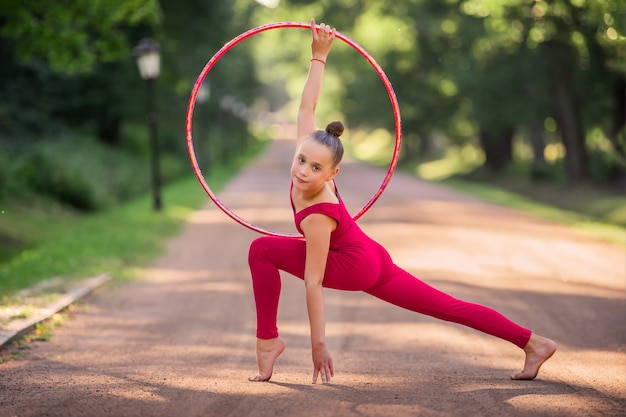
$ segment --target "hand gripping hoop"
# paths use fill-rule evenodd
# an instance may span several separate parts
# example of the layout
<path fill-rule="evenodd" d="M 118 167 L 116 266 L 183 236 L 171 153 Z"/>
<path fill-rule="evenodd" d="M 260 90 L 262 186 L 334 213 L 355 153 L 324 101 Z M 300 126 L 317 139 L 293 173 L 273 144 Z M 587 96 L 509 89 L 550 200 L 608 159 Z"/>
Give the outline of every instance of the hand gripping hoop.
<path fill-rule="evenodd" d="M 297 22 L 278 22 L 257 27 L 247 31 L 234 38 L 223 46 L 207 63 L 196 80 L 189 99 L 186 118 L 186 138 L 189 157 L 195 174 L 204 190 L 215 204 L 230 217 L 240 224 L 250 229 L 266 235 L 301 238 L 299 234 L 280 233 L 264 229 L 249 222 L 239 216 L 229 209 L 215 194 L 208 185 L 202 174 L 195 155 L 192 136 L 192 119 L 198 92 L 207 75 L 218 61 L 231 49 L 236 45 L 248 38 L 265 31 L 281 28 L 302 28 L 310 30 L 311 26 L 309 23 Z M 353 217 L 356 222 L 374 203 L 381 195 L 390 180 L 398 161 L 402 137 L 402 126 L 398 101 L 390 81 L 380 66 L 367 51 L 355 42 L 340 32 L 336 32 L 336 37 L 350 46 L 358 52 L 369 62 L 383 82 L 391 102 L 395 124 L 395 146 L 391 161 L 386 175 L 377 191 L 370 199 Z"/>

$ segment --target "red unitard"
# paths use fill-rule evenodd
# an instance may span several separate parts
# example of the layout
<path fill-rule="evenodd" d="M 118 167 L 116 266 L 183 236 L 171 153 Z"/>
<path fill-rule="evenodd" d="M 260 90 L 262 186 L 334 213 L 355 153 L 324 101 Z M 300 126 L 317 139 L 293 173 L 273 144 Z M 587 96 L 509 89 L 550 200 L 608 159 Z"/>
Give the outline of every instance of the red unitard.
<path fill-rule="evenodd" d="M 527 343 L 532 332 L 518 325 L 491 308 L 457 299 L 430 286 L 394 264 L 387 251 L 363 232 L 349 214 L 340 198 L 338 203 L 318 203 L 294 214 L 296 226 L 301 234 L 300 222 L 310 214 L 321 213 L 337 221 L 336 229 L 331 233 L 330 246 L 322 287 L 341 290 L 362 291 L 400 307 L 447 321 L 458 323 L 511 342 L 522 349 Z M 287 237 L 263 236 L 251 242 L 248 259 L 252 278 L 257 317 L 257 337 L 263 339 L 278 338 L 277 317 L 281 285 L 280 269 L 303 280 L 305 266 L 306 240 Z"/>

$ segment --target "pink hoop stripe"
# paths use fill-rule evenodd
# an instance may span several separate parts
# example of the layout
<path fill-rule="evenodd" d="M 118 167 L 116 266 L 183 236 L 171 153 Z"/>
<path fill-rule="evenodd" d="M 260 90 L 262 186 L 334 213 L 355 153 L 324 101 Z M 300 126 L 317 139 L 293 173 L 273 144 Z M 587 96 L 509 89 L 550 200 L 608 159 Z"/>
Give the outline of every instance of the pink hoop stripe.
<path fill-rule="evenodd" d="M 302 28 L 310 30 L 311 26 L 309 23 L 297 22 L 278 22 L 257 27 L 247 31 L 234 38 L 223 46 L 207 63 L 199 75 L 192 89 L 188 105 L 186 117 L 186 138 L 189 157 L 195 174 L 204 190 L 215 204 L 230 217 L 240 224 L 250 229 L 266 235 L 300 238 L 299 234 L 282 233 L 266 230 L 247 221 L 230 210 L 215 194 L 210 188 L 203 176 L 195 155 L 192 136 L 192 119 L 198 92 L 207 75 L 218 61 L 231 49 L 236 45 L 248 38 L 264 31 L 281 28 Z M 380 66 L 367 51 L 355 42 L 340 32 L 336 32 L 336 37 L 350 46 L 362 55 L 374 69 L 383 83 L 388 94 L 392 106 L 395 125 L 395 146 L 391 161 L 386 175 L 377 191 L 363 207 L 353 216 L 354 221 L 359 219 L 374 203 L 380 196 L 389 182 L 398 162 L 402 137 L 402 126 L 398 101 L 390 81 Z"/>

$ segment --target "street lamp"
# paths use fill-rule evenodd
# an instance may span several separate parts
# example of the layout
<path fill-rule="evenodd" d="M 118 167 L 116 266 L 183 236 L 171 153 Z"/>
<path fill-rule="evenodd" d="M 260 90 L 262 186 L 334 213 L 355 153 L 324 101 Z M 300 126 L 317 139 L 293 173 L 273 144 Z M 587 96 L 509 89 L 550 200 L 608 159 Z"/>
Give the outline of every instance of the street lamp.
<path fill-rule="evenodd" d="M 162 205 L 160 188 L 161 184 L 160 172 L 156 105 L 155 96 L 155 86 L 160 70 L 160 45 L 154 41 L 146 38 L 141 40 L 133 51 L 136 58 L 141 78 L 146 81 L 147 87 L 147 102 L 148 114 L 147 118 L 150 134 L 151 162 L 151 177 L 153 197 L 153 209 L 160 212 Z"/>

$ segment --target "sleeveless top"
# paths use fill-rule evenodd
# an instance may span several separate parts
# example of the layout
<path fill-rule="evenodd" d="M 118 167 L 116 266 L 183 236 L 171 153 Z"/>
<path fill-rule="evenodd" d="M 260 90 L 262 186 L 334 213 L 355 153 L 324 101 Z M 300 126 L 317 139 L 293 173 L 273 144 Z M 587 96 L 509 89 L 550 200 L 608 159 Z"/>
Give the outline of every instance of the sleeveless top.
<path fill-rule="evenodd" d="M 324 287 L 347 290 L 365 290 L 379 284 L 385 284 L 396 268 L 387 250 L 363 232 L 349 213 L 343 202 L 335 185 L 336 194 L 339 202 L 335 203 L 324 202 L 315 204 L 296 212 L 292 199 L 290 197 L 296 228 L 300 233 L 304 234 L 300 225 L 303 219 L 314 213 L 325 215 L 337 221 L 336 229 L 331 232 L 326 271 L 324 279 Z"/>
<path fill-rule="evenodd" d="M 363 239 L 371 240 L 359 228 L 346 208 L 335 184 L 336 195 L 339 201 L 338 203 L 333 203 L 325 202 L 312 205 L 297 212 L 293 203 L 291 196 L 292 183 L 290 189 L 290 200 L 294 215 L 295 225 L 300 234 L 304 234 L 301 228 L 300 224 L 308 215 L 316 213 L 325 215 L 334 219 L 337 223 L 335 230 L 331 232 L 330 241 L 330 250 L 337 250 L 343 247 L 356 245 L 361 247 Z"/>

